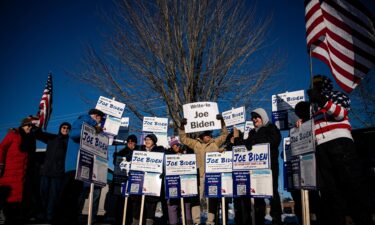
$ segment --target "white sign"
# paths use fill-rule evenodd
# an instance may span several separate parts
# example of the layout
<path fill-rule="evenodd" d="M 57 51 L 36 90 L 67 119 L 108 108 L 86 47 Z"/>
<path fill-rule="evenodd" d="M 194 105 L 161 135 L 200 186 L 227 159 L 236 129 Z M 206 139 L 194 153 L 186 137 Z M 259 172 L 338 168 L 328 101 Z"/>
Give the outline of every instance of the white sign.
<path fill-rule="evenodd" d="M 188 133 L 204 131 L 217 129 L 221 129 L 221 121 L 216 119 L 216 117 L 219 113 L 218 107 L 217 103 L 211 102 L 197 102 L 183 105 L 184 118 L 188 119 L 185 128 L 185 132 Z"/>
<path fill-rule="evenodd" d="M 298 128 L 292 128 L 290 131 L 290 138 L 291 152 L 292 156 L 300 155 L 306 153 L 315 151 L 314 150 L 314 137 L 312 129 L 313 124 L 313 120 L 310 120 L 305 122 Z"/>
<path fill-rule="evenodd" d="M 154 132 L 167 133 L 168 129 L 168 118 L 149 117 L 144 117 L 143 120 L 143 126 L 142 130 L 145 132 Z"/>
<path fill-rule="evenodd" d="M 302 90 L 298 90 L 300 91 L 288 92 L 275 95 L 272 95 L 272 120 L 279 129 L 283 130 L 288 129 L 294 127 L 295 123 L 298 119 L 294 112 L 295 105 L 299 102 L 301 101 L 305 101 L 304 91 Z"/>
<path fill-rule="evenodd" d="M 221 176 L 221 195 L 224 196 L 233 196 L 233 180 L 232 173 L 222 173 Z"/>
<path fill-rule="evenodd" d="M 196 174 L 197 172 L 197 167 L 196 158 L 195 154 L 172 154 L 170 155 L 165 155 L 165 167 L 166 175 L 179 175 L 192 174 Z"/>
<path fill-rule="evenodd" d="M 163 171 L 163 167 L 164 153 L 156 152 L 137 151 L 133 151 L 131 165 L 131 170 L 147 172 L 162 173 Z"/>
<path fill-rule="evenodd" d="M 270 168 L 269 165 L 270 163 L 269 144 L 260 144 L 252 146 L 252 147 L 251 151 L 248 151 L 245 146 L 234 146 L 232 151 L 233 155 L 233 170 L 241 170 L 262 169 L 266 169 Z"/>
<path fill-rule="evenodd" d="M 143 185 L 142 194 L 149 196 L 160 196 L 160 195 L 162 180 L 160 177 L 160 174 L 156 173 L 149 173 L 145 172 L 144 176 L 144 180 Z"/>
<path fill-rule="evenodd" d="M 206 173 L 219 173 L 232 172 L 232 152 L 230 151 L 226 151 L 222 153 L 216 152 L 207 152 L 206 155 L 205 159 Z"/>
<path fill-rule="evenodd" d="M 316 188 L 317 183 L 316 182 L 316 165 L 315 154 L 309 154 L 301 156 L 300 160 L 301 178 L 301 187 L 305 189 Z"/>
<path fill-rule="evenodd" d="M 250 170 L 250 176 L 251 196 L 255 197 L 272 196 L 273 196 L 272 173 L 273 172 L 269 169 L 266 169 L 262 170 Z"/>
<path fill-rule="evenodd" d="M 83 123 L 81 131 L 80 148 L 81 148 L 95 155 L 97 155 L 103 158 L 107 159 L 108 155 L 108 146 L 109 142 L 108 137 L 102 134 L 97 134 L 95 128 L 85 123 Z"/>
<path fill-rule="evenodd" d="M 198 187 L 197 180 L 197 176 L 195 175 L 184 175 L 180 176 L 181 196 L 189 196 L 196 195 L 198 194 L 197 187 Z"/>
<path fill-rule="evenodd" d="M 290 137 L 287 137 L 283 139 L 283 160 L 284 162 L 289 161 L 290 161 L 292 156 L 290 142 Z"/>
<path fill-rule="evenodd" d="M 108 98 L 101 96 L 100 96 L 98 100 L 97 104 L 95 108 L 100 110 L 104 113 L 118 118 L 121 118 L 125 109 L 125 104 Z"/>
<path fill-rule="evenodd" d="M 104 128 L 103 130 L 107 133 L 109 133 L 113 135 L 117 135 L 120 128 L 121 123 L 121 119 L 116 117 L 111 116 L 107 116 L 105 121 Z"/>
<path fill-rule="evenodd" d="M 237 124 L 244 123 L 245 121 L 245 107 L 240 107 L 231 110 L 225 111 L 222 114 L 222 115 L 225 121 L 225 124 L 228 128 L 228 126 L 232 126 Z"/>
<path fill-rule="evenodd" d="M 121 122 L 120 126 L 123 127 L 129 127 L 129 117 L 123 117 L 121 118 Z"/>
<path fill-rule="evenodd" d="M 244 137 L 242 138 L 247 139 L 249 134 L 250 130 L 254 129 L 254 126 L 253 121 L 246 121 L 244 131 Z"/>
<path fill-rule="evenodd" d="M 106 184 L 107 182 L 108 165 L 108 161 L 100 157 L 97 157 L 95 154 L 94 156 L 93 173 L 92 178 L 93 182 L 98 183 Z"/>

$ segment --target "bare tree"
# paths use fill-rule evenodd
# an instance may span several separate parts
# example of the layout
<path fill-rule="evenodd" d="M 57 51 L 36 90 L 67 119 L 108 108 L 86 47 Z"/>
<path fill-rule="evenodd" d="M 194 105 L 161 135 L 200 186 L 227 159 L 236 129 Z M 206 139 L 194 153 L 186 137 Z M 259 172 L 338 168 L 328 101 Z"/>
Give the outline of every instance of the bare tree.
<path fill-rule="evenodd" d="M 263 18 L 256 14 L 256 8 L 251 2 L 239 0 L 232 1 L 222 0 L 211 1 L 207 0 L 151 0 L 147 1 L 125 0 L 115 2 L 117 10 L 109 20 L 113 31 L 107 43 L 100 51 L 93 46 L 87 46 L 84 62 L 84 71 L 75 74 L 77 78 L 94 86 L 106 94 L 126 103 L 128 109 L 137 117 L 142 119 L 144 115 L 155 116 L 167 113 L 176 126 L 182 117 L 182 105 L 188 103 L 199 101 L 213 101 L 228 100 L 231 106 L 248 105 L 252 103 L 252 98 L 264 85 L 266 80 L 280 69 L 280 64 L 276 57 L 266 55 L 265 50 L 270 41 L 265 40 L 271 19 L 269 15 Z M 262 57 L 267 57 L 265 61 Z"/>

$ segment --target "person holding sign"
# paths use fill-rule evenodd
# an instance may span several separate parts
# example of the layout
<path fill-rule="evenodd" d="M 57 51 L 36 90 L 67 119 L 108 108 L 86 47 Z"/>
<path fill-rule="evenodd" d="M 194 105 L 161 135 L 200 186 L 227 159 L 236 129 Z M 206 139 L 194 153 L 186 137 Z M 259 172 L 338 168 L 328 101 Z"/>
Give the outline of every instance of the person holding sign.
<path fill-rule="evenodd" d="M 78 222 L 80 211 L 79 198 L 82 192 L 84 187 L 83 182 L 75 179 L 77 162 L 77 158 L 80 146 L 81 130 L 84 123 L 94 127 L 98 133 L 102 131 L 100 123 L 104 116 L 103 112 L 97 109 L 91 109 L 87 114 L 79 116 L 72 124 L 72 128 L 69 135 L 68 147 L 65 160 L 65 172 L 64 179 L 62 187 L 62 194 L 58 208 L 57 212 L 61 215 L 58 216 L 57 222 L 63 224 L 77 224 Z"/>
<path fill-rule="evenodd" d="M 281 217 L 282 212 L 280 198 L 278 191 L 278 187 L 279 165 L 278 161 L 279 153 L 278 148 L 281 141 L 281 135 L 279 129 L 273 124 L 269 120 L 269 118 L 266 112 L 263 108 L 257 108 L 251 112 L 252 120 L 254 124 L 254 128 L 250 131 L 247 139 L 243 140 L 239 137 L 235 137 L 235 145 L 245 145 L 248 150 L 251 150 L 253 145 L 257 144 L 266 143 L 270 143 L 271 167 L 272 172 L 273 188 L 273 196 L 270 200 L 271 209 L 270 214 L 272 218 L 272 224 L 282 224 Z M 264 199 L 256 198 L 255 201 L 255 218 L 256 224 L 264 224 L 265 210 L 266 205 Z"/>
<path fill-rule="evenodd" d="M 180 203 L 179 199 L 169 199 L 168 202 L 168 210 L 169 224 L 172 225 L 177 225 L 179 220 L 178 213 L 179 215 L 178 210 Z M 170 150 L 165 153 L 168 154 L 189 154 L 194 152 L 189 152 L 189 151 L 190 150 L 182 147 L 178 140 L 174 140 L 170 142 L 170 146 L 171 146 Z M 185 214 L 187 225 L 192 225 L 193 223 L 191 213 L 191 204 L 189 201 L 185 201 L 184 208 L 185 206 Z M 190 198 L 184 198 L 188 200 L 193 200 Z"/>
<path fill-rule="evenodd" d="M 133 134 L 128 136 L 126 140 L 126 147 L 122 149 L 118 152 L 114 152 L 113 157 L 113 164 L 118 167 L 122 170 L 126 170 L 130 169 L 125 167 L 128 165 L 121 165 L 124 164 L 124 160 L 126 160 L 127 161 L 125 162 L 130 164 L 132 158 L 132 154 L 134 150 L 138 150 L 140 148 L 137 144 L 137 137 Z M 121 196 L 120 196 L 116 198 L 116 203 L 115 212 L 116 224 L 121 224 L 123 216 L 124 200 L 125 199 Z M 131 201 L 128 201 L 127 211 L 126 224 L 130 224 L 132 219 L 132 214 L 131 216 L 132 208 L 131 209 L 132 204 Z M 127 182 L 128 177 L 125 177 L 126 181 L 124 182 Z M 125 171 L 128 172 L 130 171 Z"/>
<path fill-rule="evenodd" d="M 200 196 L 203 196 L 204 190 L 204 179 L 205 167 L 204 163 L 205 157 L 206 152 L 213 152 L 218 151 L 220 146 L 224 143 L 228 134 L 228 131 L 225 125 L 225 123 L 223 118 L 219 113 L 216 118 L 221 121 L 222 130 L 220 136 L 216 138 L 212 138 L 212 133 L 209 131 L 205 131 L 201 133 L 197 139 L 193 139 L 188 137 L 184 130 L 187 123 L 187 121 L 185 118 L 181 121 L 181 125 L 179 131 L 179 137 L 182 143 L 192 149 L 193 149 L 196 155 L 197 161 L 198 170 L 200 178 L 199 181 L 199 192 Z M 200 224 L 200 205 L 192 205 L 192 212 L 193 222 L 196 224 Z M 209 212 L 206 224 L 215 224 L 214 219 L 215 221 L 215 212 Z"/>
<path fill-rule="evenodd" d="M 307 91 L 310 102 L 314 104 L 314 110 L 313 117 L 315 126 L 314 131 L 317 145 L 316 150 L 316 157 L 318 184 L 320 188 L 323 205 L 328 206 L 330 210 L 330 215 L 325 215 L 322 219 L 326 220 L 327 224 L 339 224 L 352 221 L 351 215 L 357 215 L 357 219 L 356 224 L 375 224 L 375 209 L 374 204 L 371 200 L 371 192 L 367 186 L 362 167 L 359 157 L 356 152 L 351 132 L 351 126 L 349 122 L 348 113 L 350 109 L 350 100 L 346 95 L 338 91 L 334 91 L 332 82 L 328 77 L 321 75 L 315 75 L 313 79 L 313 88 Z"/>
<path fill-rule="evenodd" d="M 161 195 L 160 197 L 152 196 L 146 196 L 145 199 L 145 204 L 144 208 L 145 212 L 143 215 L 145 215 L 146 219 L 146 225 L 152 225 L 154 222 L 155 218 L 155 214 L 157 203 L 158 201 L 162 201 L 162 205 L 165 204 L 164 197 Z M 161 146 L 157 146 L 156 144 L 158 139 L 157 138 L 155 134 L 149 134 L 145 137 L 144 142 L 144 147 L 143 145 L 141 151 L 154 152 L 160 152 L 164 153 L 165 149 Z M 138 225 L 140 221 L 139 222 L 141 207 L 141 196 L 131 195 L 133 212 L 132 211 L 133 219 L 132 225 Z M 167 211 L 167 207 L 163 207 L 163 214 Z M 162 190 L 163 192 L 163 187 Z"/>

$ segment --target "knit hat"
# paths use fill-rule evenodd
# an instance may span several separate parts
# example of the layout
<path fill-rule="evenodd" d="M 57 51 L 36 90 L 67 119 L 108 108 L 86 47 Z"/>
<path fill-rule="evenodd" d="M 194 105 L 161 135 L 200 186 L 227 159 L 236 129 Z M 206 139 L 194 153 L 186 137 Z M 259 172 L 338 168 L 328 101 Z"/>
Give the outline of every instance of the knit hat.
<path fill-rule="evenodd" d="M 90 115 L 96 114 L 97 115 L 101 117 L 104 117 L 105 114 L 100 110 L 93 108 L 95 109 L 90 109 L 88 113 Z"/>
<path fill-rule="evenodd" d="M 313 81 L 314 87 L 317 83 L 321 83 L 322 89 L 324 91 L 328 92 L 333 90 L 333 86 L 332 81 L 331 79 L 324 75 L 318 75 L 320 74 L 313 76 Z"/>
<path fill-rule="evenodd" d="M 156 144 L 158 139 L 157 138 L 155 134 L 151 133 L 151 134 L 146 135 L 145 139 L 148 138 L 150 138 L 153 142 L 155 146 Z"/>
<path fill-rule="evenodd" d="M 310 104 L 309 102 L 301 101 L 302 102 L 298 102 L 295 107 L 295 113 L 298 117 L 304 121 L 308 120 L 310 117 Z"/>
<path fill-rule="evenodd" d="M 30 117 L 27 117 L 21 120 L 20 128 L 21 127 L 28 125 L 34 125 L 33 121 L 39 120 L 38 119 L 38 117 L 28 116 Z"/>
<path fill-rule="evenodd" d="M 137 138 L 133 133 L 131 136 L 130 134 L 126 140 L 127 142 L 131 141 L 137 143 Z"/>
<path fill-rule="evenodd" d="M 171 148 L 173 145 L 179 145 L 180 144 L 178 140 L 176 139 L 175 139 L 171 141 L 170 144 Z"/>

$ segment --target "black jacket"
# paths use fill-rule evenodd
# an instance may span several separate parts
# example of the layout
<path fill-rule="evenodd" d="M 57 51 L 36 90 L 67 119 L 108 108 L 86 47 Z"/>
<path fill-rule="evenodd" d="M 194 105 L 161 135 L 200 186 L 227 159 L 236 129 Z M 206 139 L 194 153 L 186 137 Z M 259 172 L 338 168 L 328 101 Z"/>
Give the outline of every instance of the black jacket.
<path fill-rule="evenodd" d="M 54 177 L 58 177 L 63 175 L 65 171 L 65 160 L 68 143 L 69 135 L 62 135 L 61 133 L 57 134 L 53 134 L 44 132 L 39 129 L 35 133 L 37 140 L 44 142 L 47 146 L 45 158 L 43 165 L 42 163 L 40 174 L 45 176 Z"/>

